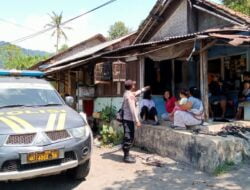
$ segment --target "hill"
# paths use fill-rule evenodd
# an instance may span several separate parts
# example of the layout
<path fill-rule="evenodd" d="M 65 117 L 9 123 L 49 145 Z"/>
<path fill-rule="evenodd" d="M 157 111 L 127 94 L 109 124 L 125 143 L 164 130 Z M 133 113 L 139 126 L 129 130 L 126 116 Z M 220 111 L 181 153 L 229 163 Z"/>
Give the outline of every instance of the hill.
<path fill-rule="evenodd" d="M 50 53 L 44 51 L 36 50 L 29 49 L 23 48 L 19 46 L 17 46 L 17 47 L 21 48 L 22 52 L 26 55 L 31 56 L 43 56 L 50 55 Z M 0 68 L 3 68 L 3 60 L 1 60 L 1 53 L 2 53 L 0 49 Z M 10 43 L 2 41 L 0 41 L 0 47 L 7 44 L 11 44 Z"/>

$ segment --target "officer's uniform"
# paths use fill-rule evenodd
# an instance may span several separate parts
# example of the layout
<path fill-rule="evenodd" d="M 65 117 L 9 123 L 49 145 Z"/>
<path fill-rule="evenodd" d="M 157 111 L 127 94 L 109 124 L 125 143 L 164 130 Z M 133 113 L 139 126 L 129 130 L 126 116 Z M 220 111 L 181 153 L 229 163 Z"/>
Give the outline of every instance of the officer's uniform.
<path fill-rule="evenodd" d="M 139 90 L 135 92 L 129 91 L 131 90 L 126 90 L 124 94 L 123 101 L 124 101 L 123 106 L 124 115 L 123 116 L 124 137 L 123 144 L 124 157 L 128 156 L 129 155 L 129 151 L 133 144 L 134 139 L 135 125 L 136 122 L 139 122 L 138 112 L 136 106 L 136 100 L 137 102 L 136 96 L 140 94 L 145 91 L 144 87 L 142 90 Z"/>

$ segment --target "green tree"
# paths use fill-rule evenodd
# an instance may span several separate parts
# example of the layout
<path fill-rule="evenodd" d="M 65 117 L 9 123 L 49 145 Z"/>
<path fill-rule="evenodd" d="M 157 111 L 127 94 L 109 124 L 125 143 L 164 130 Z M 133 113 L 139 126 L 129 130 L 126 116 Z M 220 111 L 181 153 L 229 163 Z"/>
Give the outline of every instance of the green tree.
<path fill-rule="evenodd" d="M 4 65 L 4 68 L 9 69 L 14 69 L 21 70 L 30 68 L 33 65 L 47 58 L 47 56 L 29 56 L 24 54 L 21 48 L 11 44 L 6 44 L 0 48 L 0 58 L 2 61 Z"/>
<path fill-rule="evenodd" d="M 111 40 L 118 38 L 127 34 L 131 31 L 129 28 L 125 26 L 124 22 L 120 21 L 115 22 L 113 25 L 110 26 L 108 33 L 109 34 L 108 38 Z"/>
<path fill-rule="evenodd" d="M 17 57 L 11 61 L 8 61 L 4 63 L 4 68 L 9 69 L 11 69 L 24 70 L 29 68 L 35 64 L 41 61 L 46 59 L 48 57 L 42 56 L 29 56 L 22 54 L 21 56 Z"/>
<path fill-rule="evenodd" d="M 67 36 L 64 31 L 66 29 L 72 29 L 69 27 L 63 26 L 62 21 L 63 17 L 62 14 L 64 13 L 56 14 L 53 10 L 52 14 L 49 14 L 51 20 L 52 21 L 44 26 L 47 27 L 53 27 L 55 28 L 53 32 L 52 33 L 53 38 L 56 34 L 56 43 L 55 48 L 56 46 L 56 52 L 58 52 L 59 46 L 60 41 L 63 36 L 66 42 L 67 38 L 68 40 Z"/>
<path fill-rule="evenodd" d="M 67 44 L 63 44 L 59 49 L 59 50 L 57 51 L 62 52 L 68 49 L 69 48 Z"/>
<path fill-rule="evenodd" d="M 250 0 L 222 0 L 223 4 L 232 9 L 236 11 L 241 12 L 245 14 L 250 16 Z"/>

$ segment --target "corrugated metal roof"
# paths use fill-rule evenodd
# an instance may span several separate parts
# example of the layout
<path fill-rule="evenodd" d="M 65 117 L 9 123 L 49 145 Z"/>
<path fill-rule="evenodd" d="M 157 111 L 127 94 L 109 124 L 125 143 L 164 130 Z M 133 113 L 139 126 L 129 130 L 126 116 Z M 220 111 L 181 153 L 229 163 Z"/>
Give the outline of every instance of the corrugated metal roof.
<path fill-rule="evenodd" d="M 30 69 L 36 69 L 40 66 L 46 63 L 50 62 L 50 61 L 55 59 L 66 53 L 75 49 L 82 45 L 86 44 L 91 41 L 97 39 L 99 39 L 100 43 L 102 43 L 106 41 L 106 38 L 101 34 L 97 34 L 81 42 L 70 47 L 63 51 L 51 56 L 45 60 L 42 61 L 32 66 Z"/>
<path fill-rule="evenodd" d="M 46 68 L 56 67 L 54 66 L 60 65 L 64 63 L 73 61 L 79 59 L 89 56 L 93 55 L 93 54 L 98 52 L 104 49 L 121 41 L 135 34 L 135 32 L 128 35 L 121 37 L 117 39 L 105 42 L 92 47 L 80 52 L 66 58 L 50 65 L 47 67 Z"/>
<path fill-rule="evenodd" d="M 117 52 L 124 50 L 130 49 L 147 46 L 158 44 L 165 43 L 169 42 L 170 43 L 174 40 L 179 40 L 197 38 L 195 37 L 199 34 L 201 34 L 201 32 L 197 33 L 194 33 L 181 36 L 176 36 L 168 38 L 163 40 L 157 41 L 148 42 L 139 44 L 132 45 L 120 48 L 106 52 L 98 54 L 92 57 L 87 58 L 82 60 L 74 61 L 65 65 L 59 66 L 55 65 L 52 67 L 48 67 L 46 73 L 49 74 L 62 69 L 71 68 L 76 67 L 81 64 L 84 64 L 91 60 Z"/>
<path fill-rule="evenodd" d="M 124 47 L 111 51 L 105 54 L 117 52 L 123 50 L 124 50 L 135 47 L 141 47 L 151 45 L 165 43 L 174 40 L 180 40 L 188 38 L 193 38 L 200 35 L 206 35 L 210 33 L 221 32 L 231 32 L 236 31 L 234 32 L 240 31 L 238 32 L 245 31 L 249 31 L 249 28 L 245 27 L 232 27 L 228 28 L 220 28 L 210 29 L 205 31 L 193 33 L 188 34 L 184 35 L 177 36 L 167 37 L 166 38 L 162 40 L 146 42 L 142 43 L 135 44 L 128 46 Z"/>
<path fill-rule="evenodd" d="M 51 68 L 45 72 L 49 74 L 62 69 L 74 68 L 82 64 L 85 64 L 94 59 L 114 54 L 119 53 L 122 51 L 127 51 L 132 50 L 137 48 L 141 48 L 153 46 L 161 44 L 167 45 L 170 44 L 170 45 L 176 43 L 174 42 L 178 42 L 190 39 L 190 40 L 194 40 L 198 39 L 203 38 L 203 37 L 208 38 L 210 33 L 214 33 L 225 34 L 229 33 L 245 32 L 245 31 L 249 32 L 249 29 L 246 27 L 229 27 L 231 28 L 217 29 L 211 29 L 201 32 L 194 33 L 178 36 L 169 37 L 162 40 L 156 41 L 147 42 L 138 44 L 135 44 L 128 46 L 120 48 L 110 51 L 101 53 L 93 56 L 94 57 L 89 57 L 85 59 L 75 61 L 63 66 L 58 66 L 54 68 Z"/>

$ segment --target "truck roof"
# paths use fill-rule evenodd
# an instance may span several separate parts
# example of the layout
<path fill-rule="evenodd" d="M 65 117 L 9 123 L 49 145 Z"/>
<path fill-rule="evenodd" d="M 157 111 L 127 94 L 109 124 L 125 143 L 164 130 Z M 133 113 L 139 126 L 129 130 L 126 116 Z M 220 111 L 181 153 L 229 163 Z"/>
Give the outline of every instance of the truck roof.
<path fill-rule="evenodd" d="M 21 76 L 23 77 L 17 76 L 1 76 L 0 79 L 0 83 L 3 82 L 7 83 L 5 82 L 13 83 L 11 82 L 20 83 L 33 83 L 48 84 L 49 82 L 44 79 L 37 78 L 31 77 L 25 77 Z"/>

